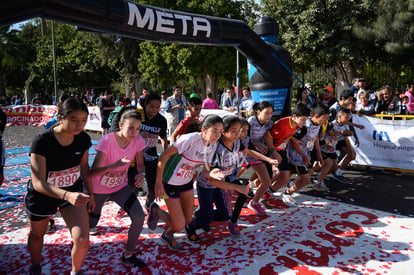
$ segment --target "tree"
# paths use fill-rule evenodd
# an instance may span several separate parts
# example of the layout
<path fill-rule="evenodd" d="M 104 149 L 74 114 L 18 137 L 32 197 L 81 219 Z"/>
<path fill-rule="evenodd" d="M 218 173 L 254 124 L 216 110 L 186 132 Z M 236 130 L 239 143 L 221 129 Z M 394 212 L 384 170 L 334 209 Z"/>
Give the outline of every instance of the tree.
<path fill-rule="evenodd" d="M 292 54 L 295 66 L 295 71 L 300 72 L 305 72 L 309 70 L 314 66 L 330 65 L 335 66 L 337 80 L 336 85 L 338 90 L 344 87 L 349 87 L 352 79 L 369 54 L 370 50 L 374 45 L 370 45 L 356 36 L 353 32 L 353 27 L 357 22 L 362 25 L 371 23 L 375 15 L 373 8 L 376 4 L 376 0 L 347 1 L 337 0 L 300 0 L 294 1 L 272 0 L 262 0 L 262 12 L 274 17 L 279 22 L 281 32 L 280 37 L 283 44 Z"/>
<path fill-rule="evenodd" d="M 192 86 L 188 83 L 193 83 L 200 89 L 203 96 L 210 90 L 216 96 L 218 85 L 221 82 L 229 86 L 235 77 L 236 52 L 234 48 L 226 47 L 198 46 L 187 46 L 174 44 L 164 44 L 145 42 L 141 44 L 141 53 L 139 61 L 139 69 L 143 78 L 156 89 L 164 89 L 173 85 L 178 84 L 182 86 Z M 154 1 L 139 1 L 152 5 L 170 9 L 193 13 L 236 19 L 244 19 L 244 15 L 240 11 L 247 10 L 249 7 L 254 6 L 253 1 L 246 1 L 242 2 L 238 1 L 223 0 L 191 1 Z M 253 13 L 249 9 L 248 18 L 249 20 Z"/>

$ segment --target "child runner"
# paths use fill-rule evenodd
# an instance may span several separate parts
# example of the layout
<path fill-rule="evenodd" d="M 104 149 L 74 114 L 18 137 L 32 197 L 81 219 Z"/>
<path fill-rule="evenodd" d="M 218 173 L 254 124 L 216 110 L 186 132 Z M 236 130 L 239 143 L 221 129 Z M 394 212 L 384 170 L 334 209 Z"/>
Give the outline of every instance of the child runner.
<path fill-rule="evenodd" d="M 282 194 L 282 199 L 285 204 L 290 207 L 297 206 L 296 201 L 292 198 L 292 194 L 310 183 L 310 175 L 312 175 L 313 162 L 317 160 L 311 158 L 311 153 L 314 147 L 316 152 L 317 159 L 322 166 L 323 162 L 319 146 L 319 134 L 321 130 L 321 126 L 329 119 L 329 108 L 325 105 L 321 103 L 317 103 L 312 109 L 311 114 L 311 118 L 307 118 L 305 125 L 297 130 L 287 147 L 287 156 L 288 162 L 292 165 L 292 169 L 289 174 L 296 173 L 299 175 L 294 181 L 292 186 L 286 188 Z M 319 182 L 314 187 L 321 191 L 326 191 L 330 190 L 326 186 Z"/>
<path fill-rule="evenodd" d="M 343 176 L 343 172 L 347 167 L 350 162 L 355 159 L 356 155 L 355 151 L 350 144 L 351 143 L 346 144 L 344 140 L 340 140 L 337 144 L 337 150 L 344 152 L 345 156 L 341 163 L 340 167 L 332 173 L 333 178 L 340 182 L 345 183 L 351 183 L 347 178 Z M 355 103 L 352 91 L 346 89 L 341 92 L 339 101 L 331 106 L 330 109 L 331 114 L 329 121 L 337 120 L 338 116 L 337 115 L 340 109 L 352 109 Z M 363 125 L 352 123 L 352 113 L 350 113 L 350 117 L 348 122 L 345 123 L 350 126 L 350 130 L 354 132 L 355 144 L 357 148 L 359 145 L 359 141 L 354 128 L 364 129 L 365 127 Z"/>
<path fill-rule="evenodd" d="M 155 189 L 155 195 L 157 199 L 165 198 L 165 202 L 167 206 L 169 213 L 162 211 L 155 202 L 151 204 L 148 220 L 148 227 L 155 230 L 159 217 L 170 227 L 162 233 L 161 239 L 165 242 L 171 250 L 179 250 L 180 246 L 176 241 L 174 237 L 174 232 L 180 232 L 186 224 L 191 223 L 194 206 L 193 176 L 199 166 L 204 166 L 207 172 L 209 167 L 206 168 L 211 162 L 217 147 L 217 142 L 221 135 L 223 127 L 222 119 L 216 115 L 207 115 L 202 123 L 201 132 L 187 134 L 183 135 L 159 157 Z"/>
<path fill-rule="evenodd" d="M 155 199 L 154 189 L 155 183 L 158 159 L 157 146 L 159 137 L 161 140 L 161 146 L 163 150 L 166 150 L 168 146 L 167 134 L 167 120 L 160 114 L 161 98 L 158 94 L 150 93 L 145 97 L 144 107 L 145 119 L 141 125 L 141 130 L 140 134 L 144 139 L 146 148 L 144 150 L 144 163 L 146 170 L 146 176 L 145 176 L 147 187 L 147 196 L 145 205 L 147 213 L 151 204 Z"/>
<path fill-rule="evenodd" d="M 267 191 L 270 196 L 277 197 L 276 191 L 282 187 L 289 183 L 292 167 L 288 162 L 286 148 L 288 143 L 293 136 L 297 128 L 303 128 L 310 114 L 309 108 L 304 104 L 300 102 L 292 111 L 292 115 L 288 117 L 283 118 L 277 121 L 273 126 L 271 130 L 271 135 L 273 139 L 273 143 L 274 147 L 282 157 L 282 161 L 278 164 L 279 173 L 277 177 L 270 186 Z"/>
<path fill-rule="evenodd" d="M 211 177 L 207 177 L 201 172 L 198 177 L 197 182 L 197 191 L 199 203 L 199 210 L 192 221 L 185 227 L 188 239 L 193 242 L 197 242 L 200 240 L 195 231 L 200 228 L 208 228 L 211 221 L 228 221 L 231 213 L 231 198 L 228 193 L 223 191 L 222 189 L 238 191 L 239 195 L 235 205 L 234 210 L 228 225 L 228 229 L 232 236 L 239 237 L 240 233 L 237 222 L 239 216 L 242 208 L 247 198 L 248 187 L 242 184 L 237 178 L 238 169 L 244 160 L 244 154 L 257 159 L 268 162 L 273 165 L 277 165 L 277 161 L 263 155 L 244 146 L 239 138 L 241 126 L 241 122 L 239 118 L 235 116 L 226 116 L 223 120 L 223 127 L 222 136 L 218 143 L 216 152 L 214 156 L 212 168 L 218 168 L 224 180 Z M 214 203 L 216 208 L 214 211 L 213 204 Z"/>
<path fill-rule="evenodd" d="M 88 202 L 90 212 L 94 207 L 94 196 L 83 193 L 84 182 L 89 194 L 93 194 L 93 187 L 89 177 L 88 150 L 91 145 L 91 139 L 83 130 L 88 118 L 88 111 L 87 106 L 75 99 L 71 98 L 66 100 L 59 106 L 58 113 L 59 124 L 34 138 L 30 151 L 31 163 L 31 178 L 27 185 L 27 193 L 25 197 L 26 212 L 28 216 L 30 231 L 28 239 L 28 248 L 31 258 L 32 264 L 30 268 L 30 274 L 41 274 L 41 253 L 43 245 L 43 238 L 48 226 L 49 218 L 59 210 L 68 227 L 72 237 L 72 265 L 71 274 L 81 274 L 81 267 L 89 247 L 88 222 L 88 214 L 86 206 Z"/>
<path fill-rule="evenodd" d="M 248 119 L 250 127 L 250 131 L 249 135 L 250 141 L 256 150 L 262 154 L 269 155 L 269 151 L 272 158 L 277 160 L 279 164 L 282 161 L 280 156 L 274 149 L 271 136 L 269 132 L 272 128 L 274 122 L 271 119 L 274 109 L 272 104 L 267 101 L 261 101 L 257 107 L 256 114 Z M 266 213 L 259 201 L 269 187 L 273 170 L 271 166 L 267 166 L 261 161 L 255 158 L 247 157 L 247 160 L 257 175 L 261 183 L 255 194 L 253 199 L 249 201 L 248 207 L 254 211 L 259 215 L 266 215 Z"/>
<path fill-rule="evenodd" d="M 190 114 L 190 116 L 188 116 L 181 121 L 175 130 L 172 134 L 170 138 L 171 144 L 173 144 L 181 135 L 192 132 L 199 131 L 199 123 L 198 116 L 200 115 L 202 102 L 201 101 L 198 97 L 193 97 L 189 99 L 188 100 L 188 110 Z"/>
<path fill-rule="evenodd" d="M 329 173 L 333 173 L 338 168 L 337 159 L 336 147 L 339 142 L 342 141 L 346 144 L 350 145 L 349 139 L 346 137 L 352 136 L 354 133 L 349 128 L 348 122 L 352 112 L 348 109 L 340 109 L 338 112 L 338 118 L 334 121 L 329 124 L 326 132 L 321 142 L 320 148 L 324 161 L 316 184 L 324 184 L 324 179 Z"/>
<path fill-rule="evenodd" d="M 123 209 L 127 212 L 131 219 L 131 224 L 128 233 L 128 238 L 125 251 L 122 255 L 122 262 L 128 265 L 136 267 L 143 267 L 147 265 L 144 262 L 136 257 L 134 253 L 136 244 L 142 229 L 145 217 L 142 207 L 137 198 L 128 185 L 127 170 L 132 159 L 136 158 L 136 164 L 137 174 L 135 183 L 137 187 L 141 186 L 144 180 L 145 172 L 145 168 L 143 160 L 143 151 L 145 144 L 139 133 L 141 125 L 141 117 L 137 110 L 128 110 L 122 114 L 119 124 L 120 130 L 104 136 L 96 146 L 97 153 L 90 173 L 93 177 L 94 192 L 96 205 L 95 209 L 89 216 L 89 222 L 92 233 L 96 232 L 96 226 L 99 220 L 104 203 L 109 199 L 113 200 Z"/>

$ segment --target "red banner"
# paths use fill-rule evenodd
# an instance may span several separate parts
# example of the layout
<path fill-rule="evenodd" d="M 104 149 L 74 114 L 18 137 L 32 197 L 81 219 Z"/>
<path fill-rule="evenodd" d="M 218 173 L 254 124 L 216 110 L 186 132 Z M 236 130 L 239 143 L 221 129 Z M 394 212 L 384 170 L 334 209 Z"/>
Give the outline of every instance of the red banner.
<path fill-rule="evenodd" d="M 57 107 L 54 105 L 18 105 L 16 106 L 11 105 L 7 106 L 3 106 L 1 107 L 7 116 L 7 126 L 43 126 L 54 116 L 57 111 Z"/>

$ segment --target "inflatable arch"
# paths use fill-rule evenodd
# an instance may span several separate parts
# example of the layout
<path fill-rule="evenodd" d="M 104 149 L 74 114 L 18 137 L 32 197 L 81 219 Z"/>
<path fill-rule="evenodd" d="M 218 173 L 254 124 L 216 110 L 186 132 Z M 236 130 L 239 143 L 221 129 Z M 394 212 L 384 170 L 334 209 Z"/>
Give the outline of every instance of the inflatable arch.
<path fill-rule="evenodd" d="M 0 5 L 0 25 L 11 24 L 37 17 L 55 20 L 93 30 L 138 39 L 159 42 L 172 42 L 198 45 L 229 46 L 237 48 L 249 61 L 249 74 L 252 96 L 256 101 L 265 100 L 271 101 L 275 107 L 275 116 L 290 114 L 290 92 L 292 84 L 290 55 L 286 50 L 277 44 L 278 25 L 273 18 L 267 17 L 262 18 L 255 26 L 255 32 L 244 21 L 188 13 L 154 7 L 124 0 L 104 0 L 100 1 L 88 0 L 1 0 Z"/>

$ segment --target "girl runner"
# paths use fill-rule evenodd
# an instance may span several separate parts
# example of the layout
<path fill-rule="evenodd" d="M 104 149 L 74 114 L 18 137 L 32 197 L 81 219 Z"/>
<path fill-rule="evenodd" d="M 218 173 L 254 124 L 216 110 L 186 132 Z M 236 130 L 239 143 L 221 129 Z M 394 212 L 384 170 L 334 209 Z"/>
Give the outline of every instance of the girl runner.
<path fill-rule="evenodd" d="M 241 120 L 235 116 L 228 116 L 223 119 L 223 127 L 222 136 L 218 143 L 216 152 L 214 156 L 212 167 L 220 169 L 222 178 L 218 179 L 211 177 L 209 178 L 200 173 L 197 180 L 197 189 L 199 204 L 199 210 L 193 220 L 185 227 L 188 239 L 192 242 L 197 242 L 200 240 L 195 231 L 200 228 L 208 228 L 211 221 L 228 221 L 230 216 L 232 217 L 228 224 L 228 229 L 232 236 L 239 237 L 240 233 L 237 222 L 239 216 L 249 190 L 248 186 L 242 184 L 237 178 L 237 173 L 238 169 L 244 161 L 244 154 L 268 162 L 273 165 L 277 165 L 277 161 L 251 150 L 244 146 L 239 138 L 241 130 Z M 231 198 L 228 192 L 224 192 L 223 189 L 238 191 L 239 195 L 235 205 L 233 215 L 231 216 Z M 215 178 L 220 174 L 213 173 Z M 214 202 L 216 210 L 212 207 Z"/>
<path fill-rule="evenodd" d="M 110 199 L 116 202 L 131 217 L 131 224 L 128 233 L 128 238 L 125 251 L 122 255 L 122 262 L 133 267 L 142 267 L 147 266 L 142 260 L 138 259 L 134 253 L 136 244 L 142 229 L 145 218 L 141 205 L 128 185 L 127 171 L 132 159 L 136 158 L 136 168 L 138 173 L 135 179 L 135 183 L 137 187 L 141 186 L 144 180 L 145 170 L 143 159 L 143 150 L 145 146 L 143 139 L 139 134 L 141 123 L 141 117 L 137 110 L 128 110 L 121 115 L 119 124 L 120 130 L 104 136 L 96 146 L 97 153 L 92 166 L 91 172 L 94 188 L 96 206 L 93 212 L 89 216 L 90 229 L 96 231 L 95 228 L 99 220 L 102 208 L 105 202 Z"/>
<path fill-rule="evenodd" d="M 274 109 L 272 104 L 267 101 L 261 101 L 257 107 L 256 115 L 249 118 L 248 120 L 250 127 L 250 131 L 249 135 L 250 141 L 256 150 L 262 154 L 269 155 L 280 163 L 281 159 L 280 155 L 275 150 L 273 146 L 273 140 L 269 132 L 273 126 L 273 122 L 271 119 Z M 255 194 L 253 199 L 249 201 L 248 207 L 253 210 L 259 215 L 266 215 L 266 213 L 259 201 L 268 188 L 271 182 L 272 167 L 268 167 L 261 161 L 255 158 L 248 157 L 247 160 L 259 178 L 261 183 Z"/>
<path fill-rule="evenodd" d="M 162 233 L 161 238 L 168 246 L 172 250 L 179 250 L 180 246 L 176 241 L 173 234 L 182 230 L 186 224 L 191 223 L 194 205 L 193 180 L 193 176 L 197 168 L 204 165 L 206 171 L 209 169 L 208 164 L 211 162 L 217 146 L 217 142 L 220 137 L 223 126 L 222 119 L 216 115 L 207 115 L 203 121 L 201 128 L 201 132 L 192 133 L 183 135 L 170 147 L 161 155 L 158 163 L 157 174 L 155 189 L 155 195 L 158 200 L 164 197 L 169 213 L 162 211 L 155 202 L 151 204 L 148 220 L 148 228 L 155 230 L 159 217 L 170 227 Z"/>
<path fill-rule="evenodd" d="M 145 119 L 141 124 L 141 130 L 140 134 L 144 139 L 146 147 L 144 150 L 144 164 L 147 172 L 145 177 L 147 185 L 147 195 L 145 207 L 148 211 L 150 205 L 155 199 L 154 189 L 155 183 L 158 159 L 157 149 L 156 147 L 158 143 L 158 138 L 161 138 L 161 143 L 163 150 L 166 150 L 168 146 L 167 133 L 166 135 L 167 127 L 167 119 L 159 113 L 161 104 L 161 97 L 157 94 L 152 93 L 147 95 L 145 100 L 144 107 Z"/>
<path fill-rule="evenodd" d="M 88 161 L 88 150 L 91 145 L 91 139 L 83 130 L 88 118 L 88 110 L 86 106 L 75 99 L 71 98 L 66 100 L 59 106 L 58 113 L 59 124 L 34 138 L 30 151 L 31 163 L 31 178 L 27 185 L 27 193 L 25 197 L 25 206 L 28 217 L 30 229 L 28 240 L 28 247 L 32 263 L 29 274 L 42 274 L 42 269 L 40 263 L 43 244 L 43 238 L 48 226 L 49 218 L 55 214 L 58 208 L 70 231 L 73 243 L 72 250 L 72 265 L 71 274 L 81 274 L 81 267 L 89 247 L 87 202 L 91 211 L 94 207 L 94 197 L 83 193 L 84 182 L 89 194 L 93 194 L 93 188 L 88 174 L 89 170 Z"/>

